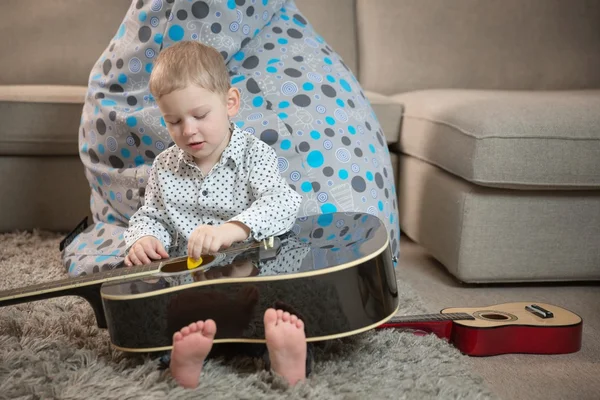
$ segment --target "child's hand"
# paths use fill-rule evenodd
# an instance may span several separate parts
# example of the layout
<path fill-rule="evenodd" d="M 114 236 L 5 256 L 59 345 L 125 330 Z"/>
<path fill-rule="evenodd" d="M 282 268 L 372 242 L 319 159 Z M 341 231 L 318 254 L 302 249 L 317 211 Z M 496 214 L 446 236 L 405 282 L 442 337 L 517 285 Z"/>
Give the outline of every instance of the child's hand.
<path fill-rule="evenodd" d="M 169 258 L 168 254 L 165 250 L 163 245 L 155 236 L 144 236 L 134 243 L 125 259 L 125 265 L 127 266 L 148 264 L 152 262 L 152 260 L 157 260 L 163 258 Z"/>
<path fill-rule="evenodd" d="M 246 239 L 249 235 L 250 229 L 243 224 L 238 222 L 229 222 L 221 226 L 203 225 L 198 226 L 191 234 L 188 244 L 188 256 L 194 259 L 198 259 L 203 254 L 212 254 L 216 253 L 221 249 L 229 247 L 232 243 Z"/>

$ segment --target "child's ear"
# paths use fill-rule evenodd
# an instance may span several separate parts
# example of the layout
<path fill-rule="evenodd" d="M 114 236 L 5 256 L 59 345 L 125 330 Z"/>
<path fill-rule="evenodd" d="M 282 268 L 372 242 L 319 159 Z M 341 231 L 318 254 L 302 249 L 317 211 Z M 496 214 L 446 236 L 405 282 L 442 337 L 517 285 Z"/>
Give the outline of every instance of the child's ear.
<path fill-rule="evenodd" d="M 238 89 L 232 86 L 228 91 L 226 101 L 228 117 L 232 117 L 237 114 L 240 107 L 240 93 Z"/>

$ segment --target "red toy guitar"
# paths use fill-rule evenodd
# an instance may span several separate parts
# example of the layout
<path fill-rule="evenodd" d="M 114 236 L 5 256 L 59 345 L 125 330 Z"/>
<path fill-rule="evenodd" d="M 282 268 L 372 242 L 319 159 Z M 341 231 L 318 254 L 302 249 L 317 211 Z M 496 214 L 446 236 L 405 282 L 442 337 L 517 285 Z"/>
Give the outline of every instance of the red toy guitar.
<path fill-rule="evenodd" d="M 478 308 L 445 308 L 439 314 L 401 317 L 397 315 L 378 327 L 379 329 L 388 328 L 400 328 L 417 330 L 435 334 L 439 337 L 447 340 L 465 354 L 472 356 L 487 356 L 512 353 L 553 354 L 575 353 L 581 348 L 582 334 L 582 318 L 563 308 L 543 303 L 516 302 Z"/>

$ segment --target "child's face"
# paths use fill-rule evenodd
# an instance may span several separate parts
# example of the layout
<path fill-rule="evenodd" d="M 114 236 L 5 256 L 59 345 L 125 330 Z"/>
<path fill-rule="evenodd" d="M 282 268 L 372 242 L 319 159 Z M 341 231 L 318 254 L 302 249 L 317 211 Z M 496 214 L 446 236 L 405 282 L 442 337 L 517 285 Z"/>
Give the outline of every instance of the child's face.
<path fill-rule="evenodd" d="M 192 155 L 197 163 L 217 163 L 222 153 L 229 141 L 230 131 L 229 118 L 235 115 L 239 108 L 239 91 L 233 87 L 225 94 L 215 93 L 191 84 L 183 89 L 177 90 L 161 97 L 157 102 L 167 126 L 169 132 L 174 142 L 183 150 Z"/>

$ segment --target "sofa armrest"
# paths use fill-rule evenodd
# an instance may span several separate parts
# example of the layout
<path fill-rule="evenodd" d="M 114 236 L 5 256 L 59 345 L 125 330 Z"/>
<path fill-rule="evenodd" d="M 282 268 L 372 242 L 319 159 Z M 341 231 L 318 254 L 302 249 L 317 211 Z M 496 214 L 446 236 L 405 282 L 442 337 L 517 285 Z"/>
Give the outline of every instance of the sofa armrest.
<path fill-rule="evenodd" d="M 395 144 L 399 142 L 400 129 L 404 107 L 402 103 L 389 96 L 374 92 L 365 90 L 364 93 L 367 98 L 370 102 L 384 132 L 388 145 Z"/>

